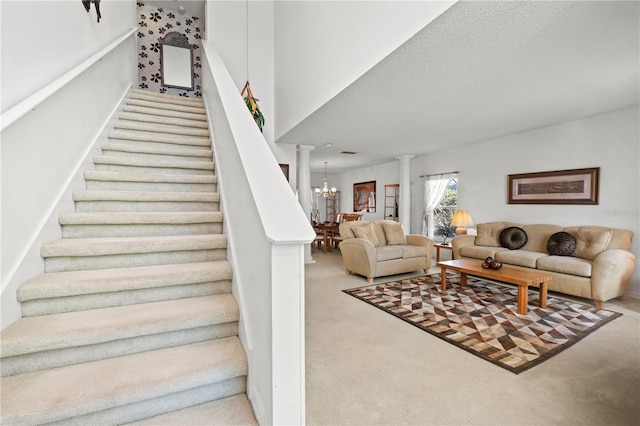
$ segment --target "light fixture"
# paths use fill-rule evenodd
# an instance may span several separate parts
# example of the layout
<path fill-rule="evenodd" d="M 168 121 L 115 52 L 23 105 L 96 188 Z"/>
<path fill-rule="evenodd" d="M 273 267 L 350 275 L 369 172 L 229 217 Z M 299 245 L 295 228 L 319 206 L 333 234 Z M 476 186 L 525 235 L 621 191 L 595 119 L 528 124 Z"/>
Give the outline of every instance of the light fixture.
<path fill-rule="evenodd" d="M 453 217 L 451 221 L 451 225 L 456 227 L 456 235 L 462 235 L 467 234 L 466 226 L 472 226 L 473 222 L 469 213 L 467 210 L 456 210 Z"/>
<path fill-rule="evenodd" d="M 318 188 L 315 189 L 316 193 L 318 194 L 322 194 L 324 198 L 328 198 L 332 197 L 336 194 L 337 190 L 335 187 L 333 187 L 329 189 L 328 185 L 327 172 L 327 163 L 325 160 L 324 165 L 325 163 L 325 169 L 324 184 L 322 189 Z"/>

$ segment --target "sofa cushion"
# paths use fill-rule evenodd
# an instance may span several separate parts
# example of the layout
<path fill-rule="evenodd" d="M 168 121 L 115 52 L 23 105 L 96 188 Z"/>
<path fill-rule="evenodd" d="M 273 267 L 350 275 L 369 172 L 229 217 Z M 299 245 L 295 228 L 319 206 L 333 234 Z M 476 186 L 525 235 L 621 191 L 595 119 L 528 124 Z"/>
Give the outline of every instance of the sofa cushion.
<path fill-rule="evenodd" d="M 406 259 L 411 258 L 420 257 L 424 257 L 428 255 L 427 250 L 424 246 L 403 245 L 401 246 L 395 246 L 397 247 L 401 247 L 402 251 L 402 257 Z"/>
<path fill-rule="evenodd" d="M 475 245 L 480 246 L 501 247 L 499 239 L 500 232 L 505 228 L 509 226 L 516 225 L 511 223 L 503 222 L 492 222 L 490 223 L 482 223 L 477 225 L 477 234 L 475 240 Z"/>
<path fill-rule="evenodd" d="M 576 247 L 576 240 L 571 234 L 567 232 L 562 231 L 552 234 L 547 243 L 547 250 L 551 255 L 564 256 L 570 256 L 574 251 Z"/>
<path fill-rule="evenodd" d="M 387 244 L 392 245 L 406 245 L 407 243 L 405 232 L 401 223 L 395 222 L 391 222 L 387 221 L 382 223 L 382 224 L 387 242 Z"/>
<path fill-rule="evenodd" d="M 606 230 L 594 229 L 586 227 L 581 227 L 577 231 L 570 232 L 576 238 L 576 247 L 572 255 L 583 259 L 594 260 L 597 256 L 599 254 L 605 250 L 611 238 L 611 230 Z"/>
<path fill-rule="evenodd" d="M 560 256 L 555 256 L 548 256 L 538 259 L 537 268 L 542 270 L 567 274 L 584 277 L 591 277 L 592 269 L 592 262 L 588 260 L 574 257 Z"/>
<path fill-rule="evenodd" d="M 526 267 L 531 268 L 536 268 L 537 261 L 541 258 L 549 255 L 544 253 L 522 250 L 506 250 L 496 253 L 495 260 L 501 261 L 504 264 L 514 265 Z"/>
<path fill-rule="evenodd" d="M 359 226 L 352 228 L 354 235 L 358 238 L 362 238 L 367 240 L 377 247 L 381 244 L 377 236 L 374 228 L 372 223 L 368 223 L 367 225 Z"/>
<path fill-rule="evenodd" d="M 489 256 L 494 257 L 497 252 L 503 251 L 507 251 L 507 249 L 500 247 L 471 246 L 461 247 L 459 254 L 463 257 L 485 260 L 484 259 Z"/>
<path fill-rule="evenodd" d="M 527 234 L 522 228 L 513 226 L 504 229 L 500 232 L 499 237 L 500 245 L 511 250 L 519 249 L 527 243 L 528 239 Z"/>
<path fill-rule="evenodd" d="M 398 259 L 403 257 L 403 253 L 402 246 L 394 245 L 388 245 L 384 246 L 380 246 L 376 248 L 376 257 L 377 261 L 385 261 L 394 259 Z"/>
<path fill-rule="evenodd" d="M 376 234 L 376 236 L 381 246 L 382 245 L 386 245 L 388 244 L 383 227 L 383 224 L 387 222 L 392 222 L 394 221 L 386 220 L 379 220 L 377 221 L 371 222 L 371 223 Z"/>
<path fill-rule="evenodd" d="M 564 231 L 563 227 L 555 225 L 545 224 L 532 224 L 522 226 L 527 235 L 527 243 L 522 248 L 523 250 L 547 253 L 547 244 L 550 236 L 557 232 Z"/>

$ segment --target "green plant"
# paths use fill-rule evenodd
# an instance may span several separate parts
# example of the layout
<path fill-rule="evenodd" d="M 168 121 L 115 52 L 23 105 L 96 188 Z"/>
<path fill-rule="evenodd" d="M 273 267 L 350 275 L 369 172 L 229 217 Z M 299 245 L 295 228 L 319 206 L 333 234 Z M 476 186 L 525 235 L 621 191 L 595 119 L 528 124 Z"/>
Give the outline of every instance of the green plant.
<path fill-rule="evenodd" d="M 255 98 L 250 88 L 249 82 L 248 80 L 242 90 L 241 95 L 244 95 L 244 100 L 254 120 L 258 126 L 260 131 L 262 132 L 265 121 L 264 117 L 261 111 L 260 111 L 258 103 L 259 99 Z"/>

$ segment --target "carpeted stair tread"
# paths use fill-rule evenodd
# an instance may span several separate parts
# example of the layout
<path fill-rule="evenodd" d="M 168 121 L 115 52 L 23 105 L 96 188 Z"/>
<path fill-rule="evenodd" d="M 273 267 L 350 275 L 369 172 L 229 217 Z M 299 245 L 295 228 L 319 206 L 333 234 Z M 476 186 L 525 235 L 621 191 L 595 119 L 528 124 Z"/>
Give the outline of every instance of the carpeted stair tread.
<path fill-rule="evenodd" d="M 128 268 L 119 268 L 100 270 L 62 272 L 42 274 L 22 284 L 18 290 L 18 301 L 23 302 L 40 299 L 65 297 L 99 293 L 108 293 L 161 287 L 176 286 L 198 283 L 212 282 L 232 279 L 232 272 L 231 267 L 227 260 L 204 262 L 170 265 L 162 265 Z"/>
<path fill-rule="evenodd" d="M 138 201 L 142 202 L 147 201 L 190 202 L 219 202 L 220 198 L 219 193 L 205 192 L 157 192 L 135 191 L 98 191 L 78 191 L 73 194 L 74 201 L 129 201 L 134 202 Z"/>
<path fill-rule="evenodd" d="M 140 113 L 128 112 L 123 112 L 117 115 L 120 120 L 136 121 L 137 122 L 162 124 L 178 126 L 183 126 L 189 128 L 208 129 L 208 123 L 203 121 L 197 121 L 183 118 L 166 116 L 159 116 Z"/>
<path fill-rule="evenodd" d="M 3 378 L 3 391 L 1 424 L 43 424 L 155 398 L 206 385 L 218 383 L 247 374 L 247 361 L 238 337 L 231 337 L 222 339 L 135 354 Z"/>
<path fill-rule="evenodd" d="M 205 223 L 217 223 L 222 222 L 223 218 L 222 212 L 141 212 L 137 213 L 125 212 L 81 212 L 79 213 L 73 213 L 63 214 L 59 216 L 59 223 L 62 225 L 87 225 L 102 224 L 117 225 L 140 224 L 182 224 Z"/>
<path fill-rule="evenodd" d="M 130 426 L 165 426 L 188 425 L 227 426 L 228 425 L 259 425 L 254 416 L 250 402 L 245 394 L 241 394 L 169 413 L 140 421 L 127 424 Z"/>
<path fill-rule="evenodd" d="M 197 170 L 201 170 L 214 171 L 214 163 L 211 161 L 196 161 L 174 160 L 169 159 L 163 160 L 155 159 L 133 158 L 129 157 L 111 156 L 97 155 L 99 156 L 94 156 L 93 160 L 96 165 L 105 165 L 122 166 L 148 168 L 163 168 L 174 169 Z"/>
<path fill-rule="evenodd" d="M 204 159 L 212 159 L 212 150 L 208 149 L 182 148 L 174 148 L 170 147 L 164 148 L 159 148 L 147 147 L 134 144 L 120 143 L 109 142 L 102 145 L 103 151 L 120 151 L 124 154 L 140 154 L 161 155 L 183 157 L 200 157 Z"/>
<path fill-rule="evenodd" d="M 45 258 L 80 256 L 101 256 L 127 254 L 150 253 L 158 253 L 185 250 L 206 250 L 226 248 L 227 244 L 226 236 L 222 234 L 214 234 L 212 235 L 191 235 L 148 237 L 91 238 L 79 239 L 62 239 L 44 244 L 41 248 L 41 256 Z"/>
<path fill-rule="evenodd" d="M 205 106 L 198 106 L 197 104 L 189 105 L 158 101 L 150 98 L 139 97 L 141 98 L 129 98 L 127 101 L 127 105 L 144 107 L 171 111 L 184 112 L 194 114 L 206 114 Z"/>
<path fill-rule="evenodd" d="M 125 120 L 117 120 L 114 125 L 115 129 L 134 130 L 148 132 L 153 132 L 161 134 L 168 134 L 203 137 L 209 137 L 209 133 L 208 129 L 203 129 L 181 126 L 165 124 L 149 123 Z"/>
<path fill-rule="evenodd" d="M 84 176 L 87 181 L 109 181 L 132 182 L 165 183 L 188 184 L 196 183 L 201 184 L 217 184 L 217 177 L 214 175 L 200 175 L 188 174 L 184 175 L 176 174 L 157 174 L 145 173 L 125 172 L 103 171 L 87 171 Z"/>
<path fill-rule="evenodd" d="M 2 358 L 6 357 L 73 347 L 78 347 L 146 335 L 156 334 L 229 322 L 238 321 L 238 309 L 235 300 L 231 294 L 216 295 L 114 307 L 23 318 L 4 329 L 0 334 L 1 338 Z"/>
<path fill-rule="evenodd" d="M 116 140 L 147 142 L 189 146 L 211 147 L 211 140 L 207 137 L 200 137 L 185 135 L 165 134 L 135 130 L 115 129 L 108 132 L 109 139 Z"/>
<path fill-rule="evenodd" d="M 207 122 L 207 116 L 203 113 L 196 113 L 186 112 L 157 108 L 134 105 L 123 105 L 123 111 L 128 112 L 146 114 L 167 117 L 172 117 L 181 118 L 199 121 Z"/>
<path fill-rule="evenodd" d="M 173 103 L 182 104 L 204 105 L 203 99 L 199 97 L 188 97 L 177 95 L 165 93 L 159 93 L 141 89 L 132 89 L 129 93 L 129 98 L 140 98 L 142 97 L 150 99 Z"/>

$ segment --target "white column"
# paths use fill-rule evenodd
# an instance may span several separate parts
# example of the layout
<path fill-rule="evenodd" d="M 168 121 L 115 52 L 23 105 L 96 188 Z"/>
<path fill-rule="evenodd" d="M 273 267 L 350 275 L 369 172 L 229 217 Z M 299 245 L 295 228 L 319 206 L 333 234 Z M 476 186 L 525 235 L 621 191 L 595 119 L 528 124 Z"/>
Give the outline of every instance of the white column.
<path fill-rule="evenodd" d="M 298 154 L 298 199 L 308 220 L 310 221 L 311 205 L 310 166 L 310 152 L 316 148 L 313 146 L 299 145 L 297 146 Z M 305 244 L 304 255 L 305 263 L 316 263 L 311 254 L 311 244 Z"/>
<path fill-rule="evenodd" d="M 411 214 L 410 209 L 411 205 L 410 188 L 410 160 L 415 157 L 412 155 L 401 155 L 403 156 L 394 157 L 399 160 L 400 166 L 399 185 L 400 183 L 399 194 L 399 221 L 403 226 L 406 233 L 411 233 L 411 225 L 410 220 Z"/>

